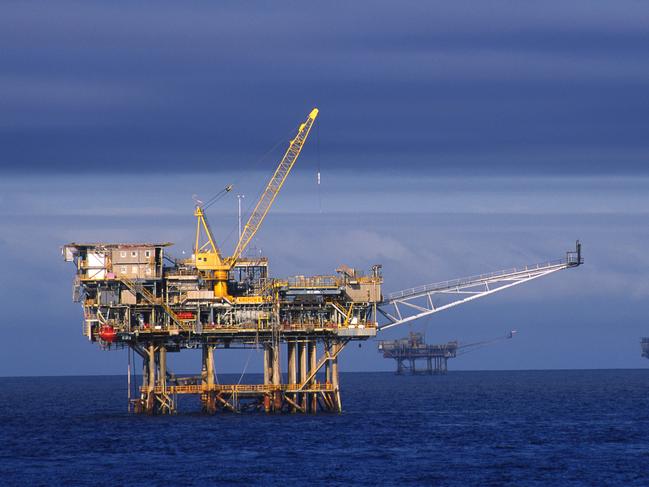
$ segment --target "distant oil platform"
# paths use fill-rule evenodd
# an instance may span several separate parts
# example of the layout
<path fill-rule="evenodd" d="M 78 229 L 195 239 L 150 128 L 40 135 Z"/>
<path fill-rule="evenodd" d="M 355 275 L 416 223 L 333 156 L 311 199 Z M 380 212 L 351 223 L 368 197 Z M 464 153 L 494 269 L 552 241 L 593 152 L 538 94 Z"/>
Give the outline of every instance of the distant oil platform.
<path fill-rule="evenodd" d="M 448 359 L 457 357 L 488 345 L 512 338 L 516 334 L 516 330 L 512 330 L 504 336 L 488 340 L 464 344 L 460 344 L 457 340 L 442 344 L 427 344 L 422 333 L 410 332 L 408 337 L 396 340 L 383 340 L 378 342 L 378 351 L 383 354 L 384 358 L 397 360 L 396 375 L 403 375 L 407 370 L 411 375 L 422 374 L 433 375 L 446 374 L 448 370 Z M 417 360 L 426 361 L 426 368 L 416 368 Z"/>
<path fill-rule="evenodd" d="M 642 357 L 649 358 L 649 337 L 645 337 L 641 338 L 641 355 Z"/>
<path fill-rule="evenodd" d="M 171 414 L 177 412 L 177 396 L 185 394 L 199 397 L 204 412 L 230 411 L 301 412 L 341 412 L 338 357 L 349 342 L 371 339 L 379 332 L 582 264 L 580 242 L 573 251 L 566 252 L 561 259 L 459 279 L 434 283 L 383 295 L 381 265 L 375 264 L 368 274 L 342 264 L 335 274 L 278 278 L 269 276 L 267 257 L 245 255 L 300 154 L 319 112 L 315 108 L 300 126 L 243 227 L 239 223 L 239 240 L 230 255 L 221 252 L 205 211 L 233 188 L 231 184 L 205 202 L 196 200 L 194 248 L 190 258 L 177 259 L 166 254 L 170 243 L 72 242 L 62 248 L 64 259 L 75 264 L 73 300 L 82 304 L 84 336 L 104 349 L 128 349 L 128 410 L 148 414 Z M 216 376 L 223 349 L 256 349 L 263 353 L 263 383 L 220 384 Z M 187 349 L 202 349 L 202 356 L 196 376 L 180 377 L 171 372 L 167 355 Z M 142 379 L 137 385 L 132 364 L 136 356 L 141 357 Z M 339 245 L 344 246 L 345 229 L 341 229 Z M 285 252 L 292 253 L 290 239 L 286 239 Z"/>

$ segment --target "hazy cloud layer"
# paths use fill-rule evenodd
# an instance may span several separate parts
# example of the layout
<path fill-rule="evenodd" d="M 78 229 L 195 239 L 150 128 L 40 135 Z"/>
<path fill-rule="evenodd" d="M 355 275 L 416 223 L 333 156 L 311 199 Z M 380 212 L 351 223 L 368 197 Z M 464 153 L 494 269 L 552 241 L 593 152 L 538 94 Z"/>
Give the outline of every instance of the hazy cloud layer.
<path fill-rule="evenodd" d="M 415 330 L 426 331 L 429 341 L 461 340 L 466 342 L 499 336 L 513 328 L 521 331 L 515 340 L 458 359 L 452 368 L 641 367 L 638 338 L 646 333 L 645 304 L 649 296 L 649 257 L 645 249 L 649 234 L 649 178 L 443 178 L 427 180 L 408 174 L 387 179 L 382 176 L 329 174 L 322 184 L 320 198 L 309 174 L 295 174 L 286 187 L 253 245 L 270 257 L 273 276 L 332 273 L 342 263 L 365 269 L 378 262 L 384 265 L 385 291 L 561 258 L 578 237 L 584 242 L 585 266 L 548 277 L 413 324 Z M 0 357 L 0 374 L 81 373 L 123 372 L 123 354 L 100 353 L 81 337 L 81 311 L 71 300 L 72 266 L 62 261 L 58 247 L 71 241 L 171 241 L 177 244 L 168 251 L 177 256 L 191 252 L 194 227 L 191 204 L 192 189 L 198 189 L 201 196 L 218 181 L 231 181 L 235 174 L 222 174 L 143 178 L 124 181 L 119 177 L 86 176 L 37 178 L 13 175 L 0 181 L 0 263 L 5 277 L 0 280 L 0 306 L 4 311 L 1 327 L 7 343 L 27 343 L 36 333 L 40 338 L 27 355 L 21 347 L 8 346 Z M 232 249 L 236 232 L 236 198 L 230 195 L 209 210 L 210 220 L 225 253 Z M 379 357 L 371 341 L 361 348 L 345 351 L 344 370 L 389 370 L 392 365 Z M 232 351 L 219 358 L 220 371 L 240 371 L 249 355 Z M 189 353 L 173 357 L 175 370 L 192 371 L 199 358 Z M 256 188 L 264 182 L 260 173 L 239 188 Z M 409 331 L 409 327 L 392 329 L 385 337 L 397 337 Z M 602 350 L 611 350 L 604 364 Z M 259 364 L 255 352 L 251 371 Z M 246 197 L 254 201 L 252 190 Z"/>

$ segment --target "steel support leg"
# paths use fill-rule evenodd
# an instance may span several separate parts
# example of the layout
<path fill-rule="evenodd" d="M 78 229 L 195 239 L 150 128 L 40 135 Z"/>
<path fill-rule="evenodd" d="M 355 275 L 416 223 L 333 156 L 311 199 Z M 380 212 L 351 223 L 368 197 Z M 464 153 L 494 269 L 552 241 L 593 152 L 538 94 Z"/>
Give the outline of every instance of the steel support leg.
<path fill-rule="evenodd" d="M 299 371 L 299 384 L 303 383 L 307 377 L 308 373 L 307 368 L 307 344 L 304 340 L 298 344 Z M 299 401 L 305 413 L 307 410 L 307 393 L 304 392 L 300 393 Z"/>
<path fill-rule="evenodd" d="M 146 397 L 145 410 L 146 414 L 153 415 L 155 412 L 155 397 L 154 390 L 156 382 L 155 377 L 156 362 L 155 357 L 155 348 L 153 344 L 150 344 L 147 351 L 148 357 L 148 371 L 147 384 L 148 384 Z"/>
<path fill-rule="evenodd" d="M 205 389 L 205 401 L 203 407 L 205 412 L 209 414 L 214 414 L 217 409 L 216 392 L 213 390 L 215 381 L 214 362 L 214 346 L 210 345 L 204 345 L 203 352 L 204 362 L 203 367 L 205 371 L 204 385 Z"/>
<path fill-rule="evenodd" d="M 327 384 L 331 384 L 332 382 L 331 371 L 331 365 L 332 367 L 331 361 L 327 361 L 325 364 L 325 383 Z M 327 342 L 324 343 L 324 348 L 325 352 L 331 355 L 333 352 L 333 348 L 331 343 Z"/>
<path fill-rule="evenodd" d="M 272 350 L 270 345 L 264 345 L 264 385 L 270 385 L 272 382 Z M 263 407 L 265 412 L 270 412 L 271 406 L 271 401 L 269 396 L 265 393 L 263 400 Z"/>
<path fill-rule="evenodd" d="M 279 342 L 272 345 L 272 382 L 274 386 L 277 386 L 277 389 L 273 391 L 273 410 L 277 412 L 281 411 L 283 402 L 282 393 L 279 389 L 281 382 L 281 373 L 280 350 L 280 346 Z"/>
<path fill-rule="evenodd" d="M 310 340 L 308 348 L 309 360 L 309 370 L 314 370 L 317 365 L 317 355 L 316 340 Z M 317 393 L 310 393 L 309 402 L 309 410 L 312 414 L 317 412 Z M 316 377 L 314 376 L 310 381 L 312 385 L 316 383 Z"/>
<path fill-rule="evenodd" d="M 297 350 L 296 342 L 291 340 L 287 342 L 288 369 L 288 383 L 291 385 L 295 385 L 297 382 L 297 357 L 296 348 Z M 297 402 L 296 395 L 292 393 L 291 397 L 293 401 Z M 295 406 L 291 405 L 291 412 L 296 412 Z"/>
<path fill-rule="evenodd" d="M 339 382 L 339 371 L 337 354 L 342 346 L 339 342 L 335 342 L 333 346 L 333 353 L 337 356 L 332 361 L 331 371 L 332 379 L 333 391 L 335 398 L 336 412 L 342 412 L 342 408 L 340 391 Z"/>

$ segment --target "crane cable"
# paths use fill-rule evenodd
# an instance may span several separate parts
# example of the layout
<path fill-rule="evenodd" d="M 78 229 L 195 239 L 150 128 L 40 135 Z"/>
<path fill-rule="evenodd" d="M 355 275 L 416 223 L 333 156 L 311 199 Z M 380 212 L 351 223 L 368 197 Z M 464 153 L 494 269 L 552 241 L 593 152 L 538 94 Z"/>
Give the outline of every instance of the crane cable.
<path fill-rule="evenodd" d="M 233 186 L 232 184 L 227 185 L 227 186 L 217 193 L 205 203 L 200 207 L 204 210 L 208 208 L 221 199 L 226 194 L 232 190 Z"/>
<path fill-rule="evenodd" d="M 241 174 L 234 183 L 229 184 L 224 188 L 216 193 L 203 204 L 201 206 L 202 209 L 206 209 L 208 208 L 218 201 L 235 187 L 243 178 L 243 174 Z M 261 156 L 252 166 L 252 171 L 272 152 L 284 141 L 286 140 L 284 136 L 276 142 L 276 143 L 272 148 Z M 290 136 L 291 131 L 287 134 Z"/>
<path fill-rule="evenodd" d="M 250 171 L 253 171 L 273 152 L 283 143 L 284 143 L 288 140 L 292 140 L 292 136 L 295 132 L 296 128 L 294 127 L 290 130 L 276 142 L 274 146 L 260 157 L 252 166 Z M 249 204 L 242 214 L 243 215 L 248 215 L 263 193 L 267 184 L 265 181 L 256 194 L 257 198 L 249 200 Z M 228 242 L 239 226 L 234 226 L 221 243 L 221 247 Z M 234 187 L 243 179 L 244 175 L 243 172 L 233 184 Z M 297 125 L 298 129 L 299 125 Z"/>
<path fill-rule="evenodd" d="M 321 186 L 321 178 L 320 155 L 320 124 L 316 124 L 316 137 L 317 159 L 317 191 L 318 207 L 319 213 L 322 213 L 322 209 Z"/>
<path fill-rule="evenodd" d="M 240 183 L 243 178 L 248 172 L 253 171 L 273 152 L 283 143 L 287 140 L 292 140 L 292 136 L 295 132 L 295 125 L 283 136 L 277 140 L 273 147 L 264 153 L 252 166 L 250 170 L 245 173 L 240 173 L 240 175 L 233 183 L 229 184 L 210 198 L 204 204 L 200 205 L 203 210 L 208 208 L 220 200 L 229 192 Z M 258 192 L 256 200 L 251 200 L 248 206 L 245 210 L 244 214 L 249 214 L 251 209 L 256 202 L 262 195 L 266 186 L 265 183 Z M 222 241 L 219 247 L 222 248 L 231 238 L 238 226 L 234 226 Z M 318 156 L 318 186 L 320 181 L 319 156 Z M 317 127 L 319 141 L 319 124 Z M 318 153 L 319 155 L 319 142 L 318 144 Z M 299 123 L 297 126 L 299 131 Z"/>

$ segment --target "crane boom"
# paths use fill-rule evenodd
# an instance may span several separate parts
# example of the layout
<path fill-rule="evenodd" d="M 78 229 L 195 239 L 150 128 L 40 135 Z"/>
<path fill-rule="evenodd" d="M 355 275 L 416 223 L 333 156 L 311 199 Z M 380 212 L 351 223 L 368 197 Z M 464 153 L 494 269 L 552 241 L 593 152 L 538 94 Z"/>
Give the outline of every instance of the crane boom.
<path fill-rule="evenodd" d="M 466 344 L 462 344 L 457 347 L 457 355 L 462 355 L 492 344 L 501 341 L 505 340 L 512 339 L 517 332 L 516 330 L 510 330 L 506 335 L 498 337 L 493 339 L 470 343 Z"/>
<path fill-rule="evenodd" d="M 250 216 L 242 232 L 237 245 L 232 256 L 227 259 L 228 263 L 232 265 L 239 259 L 253 238 L 263 222 L 275 199 L 297 159 L 311 130 L 313 124 L 318 114 L 318 108 L 313 108 L 305 122 L 300 125 L 298 132 L 294 139 L 290 142 L 289 146 L 275 172 L 269 181 L 263 193 Z"/>

